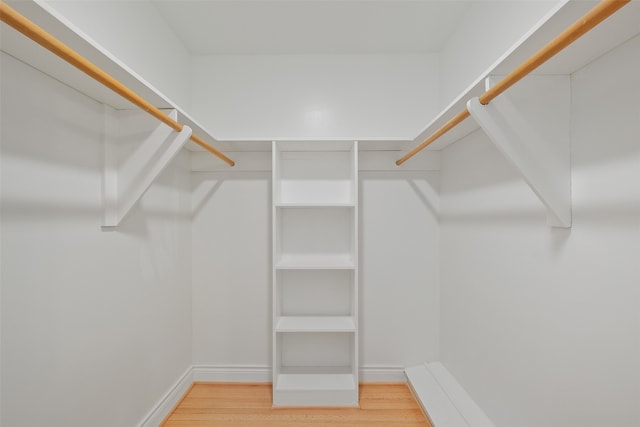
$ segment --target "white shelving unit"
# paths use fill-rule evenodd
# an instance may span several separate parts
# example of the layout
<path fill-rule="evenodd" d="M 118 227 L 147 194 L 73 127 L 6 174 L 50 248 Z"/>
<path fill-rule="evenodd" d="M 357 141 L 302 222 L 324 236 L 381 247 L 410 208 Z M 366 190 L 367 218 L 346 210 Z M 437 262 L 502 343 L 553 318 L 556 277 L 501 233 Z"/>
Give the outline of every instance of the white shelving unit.
<path fill-rule="evenodd" d="M 357 142 L 272 142 L 273 205 L 273 406 L 356 406 L 358 402 L 358 215 Z"/>

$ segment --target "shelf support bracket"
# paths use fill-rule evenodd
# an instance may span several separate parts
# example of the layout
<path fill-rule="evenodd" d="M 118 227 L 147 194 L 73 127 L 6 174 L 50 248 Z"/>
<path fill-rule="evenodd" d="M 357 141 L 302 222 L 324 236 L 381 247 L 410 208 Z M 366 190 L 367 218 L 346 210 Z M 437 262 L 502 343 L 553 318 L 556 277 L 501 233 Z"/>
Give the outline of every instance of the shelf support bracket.
<path fill-rule="evenodd" d="M 536 76 L 532 75 L 486 105 L 482 105 L 477 97 L 468 101 L 467 108 L 473 118 L 508 161 L 514 166 L 547 209 L 547 222 L 551 227 L 571 228 L 571 181 L 570 76 Z M 490 76 L 486 81 L 487 89 L 500 79 Z"/>
<path fill-rule="evenodd" d="M 133 110 L 115 110 L 105 105 L 104 159 L 103 180 L 103 229 L 109 230 L 118 226 L 142 197 L 151 185 L 179 152 L 191 136 L 192 131 L 187 125 L 178 133 L 165 124 L 157 122 L 141 111 Z M 167 110 L 168 117 L 177 120 L 177 110 Z"/>

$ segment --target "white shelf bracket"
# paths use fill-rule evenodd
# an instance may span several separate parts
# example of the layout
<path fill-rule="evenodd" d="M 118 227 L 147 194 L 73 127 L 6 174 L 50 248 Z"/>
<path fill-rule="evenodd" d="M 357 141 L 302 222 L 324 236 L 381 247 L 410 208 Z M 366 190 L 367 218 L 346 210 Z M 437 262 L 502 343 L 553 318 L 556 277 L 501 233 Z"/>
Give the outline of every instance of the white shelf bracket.
<path fill-rule="evenodd" d="M 547 223 L 552 227 L 571 228 L 571 173 L 570 76 L 539 76 L 531 75 L 511 88 L 487 105 L 481 105 L 477 97 L 469 100 L 467 107 L 470 114 L 508 161 L 512 163 L 547 209 Z M 487 87 L 500 79 L 496 77 L 489 77 L 486 81 Z"/>
<path fill-rule="evenodd" d="M 132 110 L 115 110 L 105 105 L 104 161 L 103 180 L 103 229 L 111 229 L 119 225 L 156 179 L 190 138 L 192 131 L 187 125 L 178 133 L 166 125 L 159 122 L 142 111 Z M 172 109 L 166 112 L 172 119 L 177 120 L 177 111 Z"/>

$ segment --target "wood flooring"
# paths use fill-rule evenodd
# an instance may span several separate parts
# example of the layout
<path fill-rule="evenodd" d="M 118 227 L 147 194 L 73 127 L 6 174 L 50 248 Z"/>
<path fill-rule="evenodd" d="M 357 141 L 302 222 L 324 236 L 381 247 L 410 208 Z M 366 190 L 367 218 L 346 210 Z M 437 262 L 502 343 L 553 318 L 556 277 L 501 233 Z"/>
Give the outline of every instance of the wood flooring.
<path fill-rule="evenodd" d="M 272 408 L 271 403 L 271 384 L 213 383 L 195 383 L 187 393 L 181 402 L 167 418 L 162 427 L 236 427 L 240 426 L 291 427 L 319 426 L 344 427 L 432 427 L 406 384 L 361 384 L 360 389 L 360 408 Z"/>

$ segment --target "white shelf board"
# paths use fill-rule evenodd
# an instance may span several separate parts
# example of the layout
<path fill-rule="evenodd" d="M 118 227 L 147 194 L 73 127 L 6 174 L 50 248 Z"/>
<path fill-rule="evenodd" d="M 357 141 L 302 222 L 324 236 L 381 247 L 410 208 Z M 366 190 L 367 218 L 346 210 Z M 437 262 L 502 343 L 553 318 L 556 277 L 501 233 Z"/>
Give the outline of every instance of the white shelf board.
<path fill-rule="evenodd" d="M 276 325 L 276 332 L 355 332 L 356 328 L 353 317 L 349 316 L 282 316 L 278 318 Z"/>
<path fill-rule="evenodd" d="M 594 1 L 566 0 L 559 4 L 544 17 L 455 99 L 411 141 L 401 146 L 401 150 L 406 151 L 421 143 L 434 132 L 465 108 L 468 100 L 481 95 L 486 91 L 484 80 L 489 76 L 503 76 L 512 71 L 591 9 L 598 2 Z M 546 75 L 570 75 L 604 54 L 640 33 L 640 1 L 632 1 L 537 69 L 531 74 Z M 427 147 L 426 150 L 440 150 L 480 128 L 475 121 L 469 118 L 458 125 Z"/>
<path fill-rule="evenodd" d="M 327 254 L 319 255 L 304 255 L 282 254 L 277 260 L 275 264 L 276 269 L 347 269 L 355 269 L 355 263 L 353 257 L 347 254 L 341 254 L 331 255 Z"/>
<path fill-rule="evenodd" d="M 287 373 L 279 374 L 275 382 L 275 387 L 276 391 L 342 391 L 347 390 L 349 391 L 356 390 L 357 385 L 353 374 L 318 372 L 320 373 L 297 373 L 291 374 Z"/>
<path fill-rule="evenodd" d="M 126 65 L 41 0 L 12 2 L 10 6 L 71 48 L 158 108 L 163 109 L 175 109 L 178 113 L 178 122 L 191 128 L 193 133 L 220 150 L 227 150 L 230 146 L 221 142 L 199 124 L 187 113 Z M 37 69 L 57 80 L 99 102 L 116 109 L 130 110 L 139 108 L 15 30 L 8 25 L 0 25 L 0 50 Z M 205 150 L 189 140 L 184 147 L 194 151 Z"/>
<path fill-rule="evenodd" d="M 405 372 L 409 385 L 425 413 L 428 413 L 431 421 L 435 426 L 442 427 L 469 427 L 469 425 L 460 413 L 449 397 L 442 388 L 436 379 L 427 368 L 426 364 L 422 364 L 414 367 L 407 368 Z"/>
<path fill-rule="evenodd" d="M 496 427 L 493 423 L 443 365 L 438 362 L 431 362 L 408 368 L 405 371 L 408 383 L 422 408 L 428 414 L 433 425 L 440 427 Z"/>

